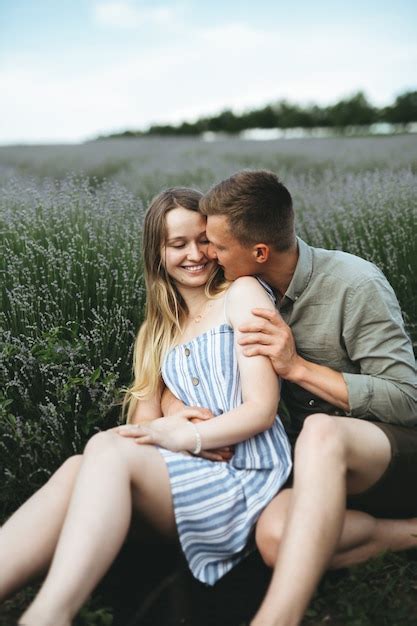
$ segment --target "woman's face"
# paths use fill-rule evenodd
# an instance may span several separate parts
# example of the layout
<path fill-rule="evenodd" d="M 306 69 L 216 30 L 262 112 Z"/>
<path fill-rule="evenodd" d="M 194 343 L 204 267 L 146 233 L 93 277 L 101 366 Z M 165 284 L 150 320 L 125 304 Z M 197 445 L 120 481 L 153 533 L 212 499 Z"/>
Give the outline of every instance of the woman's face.
<path fill-rule="evenodd" d="M 198 287 L 206 284 L 210 275 L 217 264 L 215 260 L 209 259 L 207 255 L 208 241 L 206 235 L 206 217 L 195 211 L 181 207 L 170 210 L 166 215 L 166 240 L 161 251 L 161 257 L 167 272 L 179 286 Z"/>

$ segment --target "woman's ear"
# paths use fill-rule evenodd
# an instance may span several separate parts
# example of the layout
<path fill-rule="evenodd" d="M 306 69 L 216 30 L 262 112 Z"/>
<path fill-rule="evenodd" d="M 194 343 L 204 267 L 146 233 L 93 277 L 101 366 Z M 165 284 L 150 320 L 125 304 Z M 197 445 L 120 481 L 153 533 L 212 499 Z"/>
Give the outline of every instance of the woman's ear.
<path fill-rule="evenodd" d="M 261 243 L 257 244 L 253 247 L 253 254 L 254 258 L 257 263 L 264 263 L 268 260 L 270 252 L 270 249 L 268 245 Z"/>

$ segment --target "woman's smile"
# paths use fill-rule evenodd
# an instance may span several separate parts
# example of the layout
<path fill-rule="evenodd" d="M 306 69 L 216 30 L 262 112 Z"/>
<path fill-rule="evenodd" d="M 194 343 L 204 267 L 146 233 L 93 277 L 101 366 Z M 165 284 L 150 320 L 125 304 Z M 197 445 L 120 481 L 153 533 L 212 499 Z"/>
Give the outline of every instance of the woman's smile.
<path fill-rule="evenodd" d="M 207 262 L 196 265 L 182 265 L 181 268 L 191 273 L 197 273 L 205 270 L 209 264 L 210 263 L 211 265 L 211 262 L 207 261 Z"/>

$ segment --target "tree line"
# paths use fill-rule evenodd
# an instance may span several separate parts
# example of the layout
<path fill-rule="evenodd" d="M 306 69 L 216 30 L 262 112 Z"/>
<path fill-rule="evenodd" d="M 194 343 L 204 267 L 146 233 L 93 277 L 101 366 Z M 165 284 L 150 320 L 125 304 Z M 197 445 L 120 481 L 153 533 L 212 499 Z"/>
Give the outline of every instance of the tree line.
<path fill-rule="evenodd" d="M 199 135 L 205 132 L 221 132 L 231 134 L 237 134 L 247 129 L 256 128 L 266 129 L 277 128 L 283 129 L 294 128 L 312 129 L 317 127 L 332 128 L 341 132 L 348 126 L 368 126 L 372 124 L 384 122 L 394 124 L 406 125 L 412 122 L 417 122 L 417 91 L 411 91 L 399 95 L 391 105 L 381 108 L 377 108 L 370 103 L 363 92 L 359 92 L 330 106 L 311 105 L 303 107 L 284 100 L 256 109 L 239 114 L 227 109 L 216 115 L 201 118 L 194 122 L 185 121 L 177 125 L 153 125 L 146 131 L 136 131 L 128 130 L 121 133 L 110 135 L 110 137 L 134 137 L 154 135 L 182 135 L 186 136 Z"/>

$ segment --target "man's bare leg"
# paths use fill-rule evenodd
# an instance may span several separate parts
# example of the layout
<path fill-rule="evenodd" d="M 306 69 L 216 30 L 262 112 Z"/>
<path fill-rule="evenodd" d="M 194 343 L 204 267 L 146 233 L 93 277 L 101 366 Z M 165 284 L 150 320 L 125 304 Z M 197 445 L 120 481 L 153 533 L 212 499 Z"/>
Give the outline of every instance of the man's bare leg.
<path fill-rule="evenodd" d="M 345 516 L 346 493 L 360 493 L 375 483 L 387 468 L 391 457 L 391 448 L 386 435 L 374 425 L 368 422 L 346 418 L 334 418 L 321 413 L 307 418 L 297 443 L 295 453 L 294 487 L 277 562 L 270 586 L 260 609 L 252 622 L 252 626 L 296 626 L 301 620 L 322 574 L 328 566 L 341 538 Z"/>

